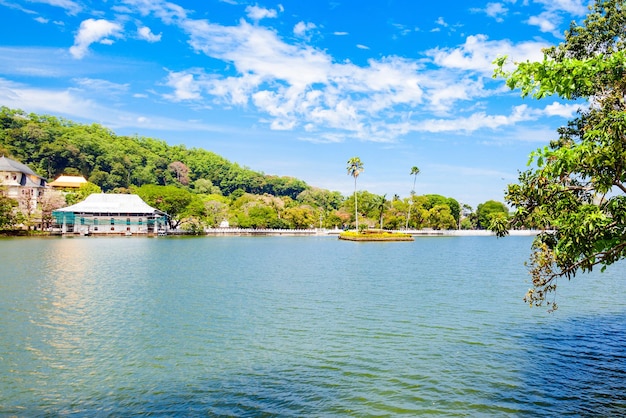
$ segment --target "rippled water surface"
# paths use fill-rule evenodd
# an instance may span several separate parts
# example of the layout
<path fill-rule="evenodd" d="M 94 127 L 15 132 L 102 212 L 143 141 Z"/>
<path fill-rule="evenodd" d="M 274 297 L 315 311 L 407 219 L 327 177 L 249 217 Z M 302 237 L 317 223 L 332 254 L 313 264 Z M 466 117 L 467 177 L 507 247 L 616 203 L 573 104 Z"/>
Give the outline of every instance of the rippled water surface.
<path fill-rule="evenodd" d="M 557 313 L 547 314 L 544 308 L 529 309 L 521 300 L 529 284 L 524 264 L 532 239 L 518 236 L 499 240 L 491 237 L 421 238 L 411 243 L 353 243 L 325 237 L 209 238 L 132 238 L 0 239 L 0 416 L 395 416 L 399 415 L 484 416 L 626 416 L 626 264 L 559 283 Z"/>

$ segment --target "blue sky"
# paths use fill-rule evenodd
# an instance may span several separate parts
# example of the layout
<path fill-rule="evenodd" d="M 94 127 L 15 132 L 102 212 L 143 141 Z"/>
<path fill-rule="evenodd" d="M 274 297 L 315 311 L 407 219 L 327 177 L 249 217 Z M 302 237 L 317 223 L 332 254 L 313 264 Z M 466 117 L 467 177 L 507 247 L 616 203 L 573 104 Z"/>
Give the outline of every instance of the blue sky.
<path fill-rule="evenodd" d="M 542 48 L 561 42 L 570 21 L 585 18 L 586 0 L 421 1 L 415 0 L 284 0 L 278 1 L 206 0 L 202 1 L 116 0 L 93 2 L 74 0 L 0 0 L 0 104 L 30 112 L 49 114 L 85 123 L 97 122 L 122 135 L 139 135 L 164 139 L 167 143 L 207 149 L 249 168 L 271 174 L 297 177 L 314 186 L 350 194 L 354 181 L 345 173 L 348 158 L 360 156 L 365 168 L 357 187 L 378 194 L 408 196 L 412 187 L 411 167 L 419 166 L 416 193 L 438 193 L 474 206 L 490 199 L 503 201 L 503 190 L 526 166 L 529 153 L 555 137 L 555 130 L 574 114 L 578 106 L 552 98 L 539 101 L 521 98 L 492 77 L 494 58 L 505 54 L 515 61 L 542 59 Z"/>

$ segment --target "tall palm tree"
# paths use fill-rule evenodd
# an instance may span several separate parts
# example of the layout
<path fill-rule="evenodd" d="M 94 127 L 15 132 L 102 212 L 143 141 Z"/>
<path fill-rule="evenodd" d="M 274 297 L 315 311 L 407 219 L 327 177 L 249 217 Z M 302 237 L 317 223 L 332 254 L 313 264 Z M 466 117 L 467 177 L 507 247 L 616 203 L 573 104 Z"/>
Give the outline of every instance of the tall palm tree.
<path fill-rule="evenodd" d="M 363 164 L 359 157 L 353 157 L 348 160 L 347 167 L 347 174 L 354 177 L 354 190 L 355 212 L 355 219 L 357 233 L 359 231 L 358 222 L 357 199 L 356 186 L 357 182 L 357 178 L 364 169 Z"/>
<path fill-rule="evenodd" d="M 413 204 L 413 198 L 415 194 L 415 186 L 417 174 L 421 173 L 420 172 L 419 168 L 417 166 L 413 166 L 411 169 L 410 175 L 414 176 L 413 188 L 412 189 L 411 194 L 411 198 L 409 204 L 409 208 L 407 216 L 406 225 L 406 229 L 408 229 L 410 216 L 411 212 L 412 202 Z"/>
<path fill-rule="evenodd" d="M 383 229 L 383 217 L 387 204 L 386 198 L 386 194 L 385 193 L 382 197 L 381 195 L 379 202 L 378 200 L 379 217 L 380 225 L 380 229 Z"/>

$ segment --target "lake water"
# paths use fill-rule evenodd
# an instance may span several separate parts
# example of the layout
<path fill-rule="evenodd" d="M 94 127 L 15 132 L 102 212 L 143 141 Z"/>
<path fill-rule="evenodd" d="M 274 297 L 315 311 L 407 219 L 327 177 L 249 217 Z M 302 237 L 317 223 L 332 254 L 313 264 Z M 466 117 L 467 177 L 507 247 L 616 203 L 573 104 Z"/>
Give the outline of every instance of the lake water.
<path fill-rule="evenodd" d="M 328 237 L 100 238 L 0 239 L 0 416 L 296 416 L 626 416 L 626 265 L 622 263 L 605 271 L 560 281 L 557 297 L 560 309 L 551 315 L 543 308 L 530 308 L 521 300 L 529 285 L 524 262 L 529 254 L 531 237 L 454 237 L 421 238 L 409 243 L 352 243 Z"/>

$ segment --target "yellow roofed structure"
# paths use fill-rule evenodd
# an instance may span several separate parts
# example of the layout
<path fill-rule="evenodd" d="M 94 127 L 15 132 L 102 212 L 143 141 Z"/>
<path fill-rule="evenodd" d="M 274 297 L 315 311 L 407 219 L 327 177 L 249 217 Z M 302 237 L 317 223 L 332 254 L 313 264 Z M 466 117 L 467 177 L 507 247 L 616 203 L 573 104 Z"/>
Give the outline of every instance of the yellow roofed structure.
<path fill-rule="evenodd" d="M 80 188 L 82 185 L 87 183 L 87 180 L 82 176 L 76 176 L 62 175 L 52 182 L 48 183 L 49 186 L 59 188 Z"/>

